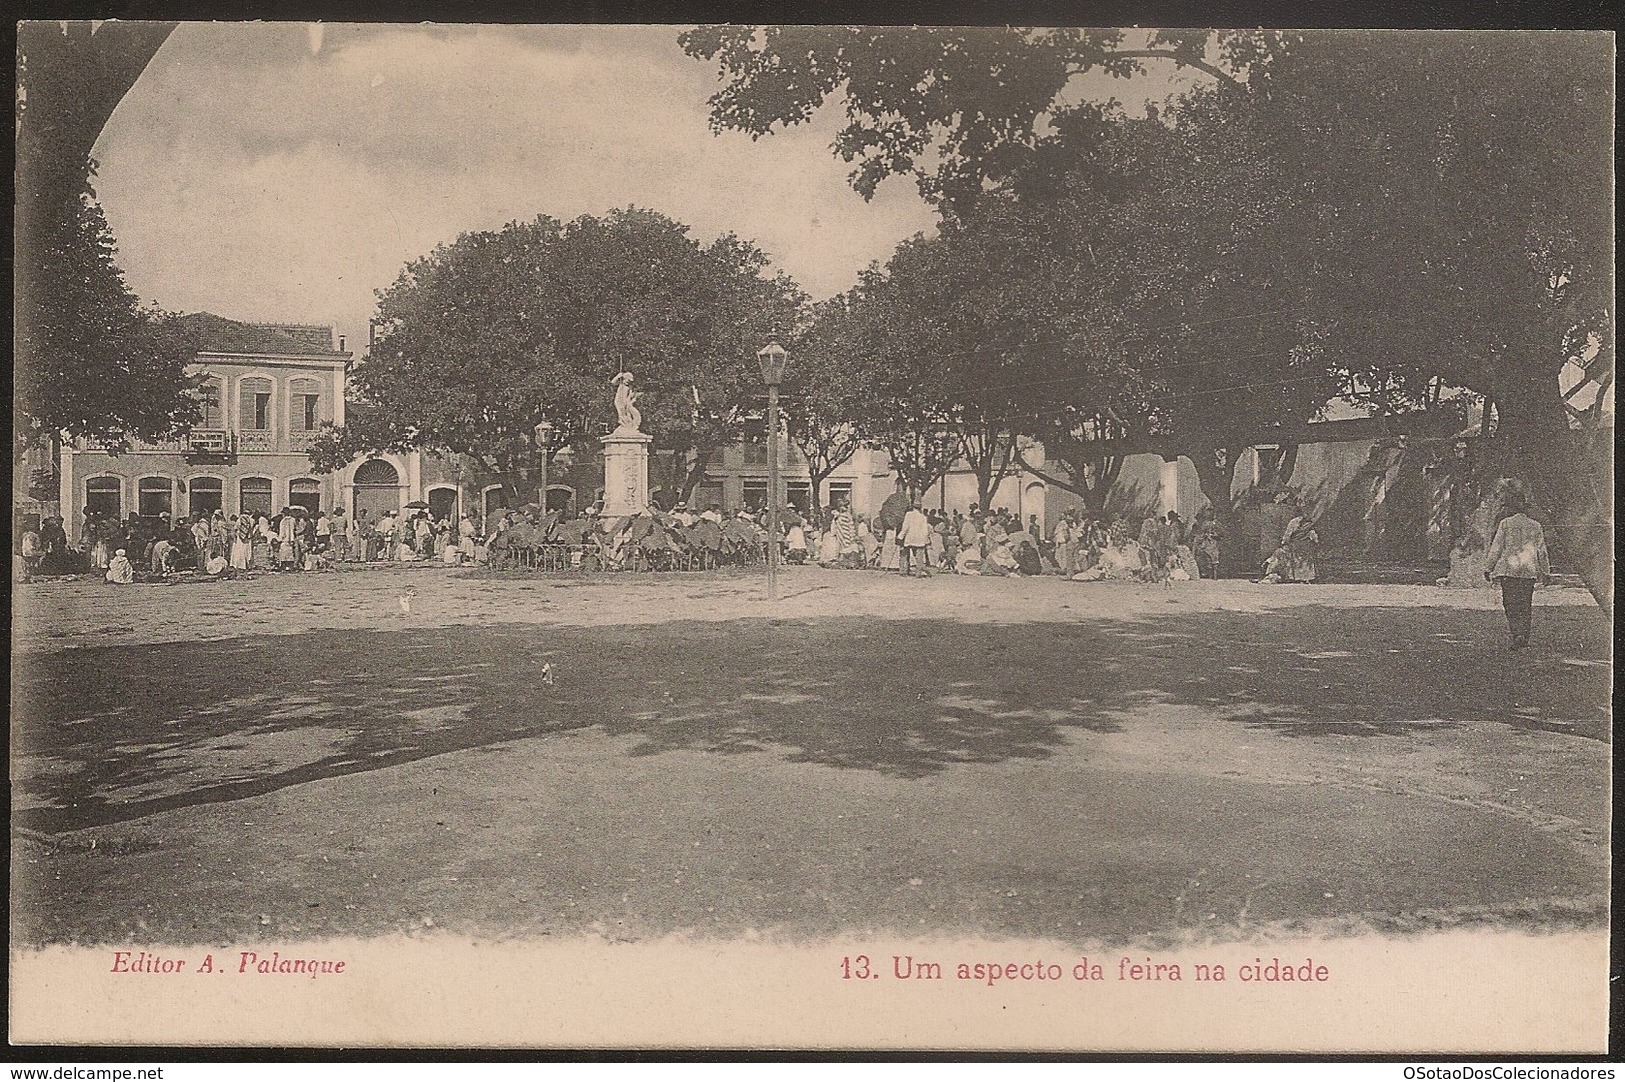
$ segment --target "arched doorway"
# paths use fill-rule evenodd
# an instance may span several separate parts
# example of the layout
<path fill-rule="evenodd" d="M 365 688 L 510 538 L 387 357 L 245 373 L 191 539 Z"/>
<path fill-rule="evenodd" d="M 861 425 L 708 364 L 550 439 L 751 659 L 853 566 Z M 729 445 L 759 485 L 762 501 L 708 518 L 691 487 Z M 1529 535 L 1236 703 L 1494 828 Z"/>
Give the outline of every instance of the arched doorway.
<path fill-rule="evenodd" d="M 435 521 L 449 520 L 453 522 L 457 521 L 457 492 L 455 488 L 447 487 L 438 487 L 428 490 L 427 497 L 430 512 Z"/>
<path fill-rule="evenodd" d="M 372 459 L 357 467 L 352 478 L 352 497 L 351 512 L 356 514 L 365 509 L 370 520 L 376 521 L 389 512 L 399 513 L 402 509 L 402 503 L 399 473 L 391 463 L 380 459 Z"/>

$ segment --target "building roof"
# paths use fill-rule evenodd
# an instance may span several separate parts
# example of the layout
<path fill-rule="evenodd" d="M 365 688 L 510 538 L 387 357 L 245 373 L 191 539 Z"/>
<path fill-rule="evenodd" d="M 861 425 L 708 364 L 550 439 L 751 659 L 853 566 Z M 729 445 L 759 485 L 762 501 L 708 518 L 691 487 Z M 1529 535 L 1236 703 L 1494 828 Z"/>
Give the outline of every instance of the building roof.
<path fill-rule="evenodd" d="M 296 337 L 268 325 L 256 325 L 239 322 L 205 312 L 179 316 L 174 322 L 194 339 L 199 352 L 242 354 L 265 356 L 326 356 L 341 358 L 349 355 L 331 347 L 331 328 L 299 327 L 300 335 Z M 321 340 L 313 331 L 325 331 L 326 345 Z"/>

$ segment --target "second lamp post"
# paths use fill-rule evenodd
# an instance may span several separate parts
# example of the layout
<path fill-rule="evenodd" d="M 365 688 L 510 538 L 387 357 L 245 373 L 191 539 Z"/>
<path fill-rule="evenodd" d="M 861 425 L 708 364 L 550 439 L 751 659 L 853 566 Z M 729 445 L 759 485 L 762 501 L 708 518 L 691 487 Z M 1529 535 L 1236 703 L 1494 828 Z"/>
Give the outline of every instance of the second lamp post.
<path fill-rule="evenodd" d="M 767 533 L 768 600 L 778 600 L 777 572 L 779 553 L 778 508 L 779 494 L 778 415 L 778 386 L 782 381 L 786 365 L 787 353 L 775 336 L 770 336 L 767 344 L 757 354 L 762 376 L 768 391 L 767 438 L 768 468 Z"/>

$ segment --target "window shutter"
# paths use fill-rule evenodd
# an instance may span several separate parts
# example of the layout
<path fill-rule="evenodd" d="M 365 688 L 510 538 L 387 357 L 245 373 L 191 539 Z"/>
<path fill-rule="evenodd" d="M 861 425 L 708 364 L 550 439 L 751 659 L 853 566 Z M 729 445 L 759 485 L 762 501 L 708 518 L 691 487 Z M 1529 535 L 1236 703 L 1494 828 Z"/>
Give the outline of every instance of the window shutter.
<path fill-rule="evenodd" d="M 255 408 L 256 402 L 257 380 L 242 380 L 239 385 L 240 389 L 240 401 L 239 430 L 250 431 L 255 429 L 256 412 Z"/>

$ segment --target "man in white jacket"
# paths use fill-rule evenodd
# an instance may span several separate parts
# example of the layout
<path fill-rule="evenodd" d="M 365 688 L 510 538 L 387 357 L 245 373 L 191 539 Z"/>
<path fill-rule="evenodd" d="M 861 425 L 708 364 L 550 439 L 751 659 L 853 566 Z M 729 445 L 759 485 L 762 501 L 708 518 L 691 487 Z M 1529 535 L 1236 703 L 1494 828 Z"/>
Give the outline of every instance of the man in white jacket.
<path fill-rule="evenodd" d="M 912 502 L 909 510 L 905 514 L 899 534 L 898 542 L 902 550 L 899 568 L 901 575 L 929 576 L 926 557 L 931 535 L 931 526 L 921 507 L 921 502 L 917 497 Z"/>
<path fill-rule="evenodd" d="M 1486 554 L 1485 579 L 1499 581 L 1511 638 L 1511 649 L 1517 650 L 1528 647 L 1532 621 L 1532 596 L 1536 583 L 1545 581 L 1550 575 L 1549 557 L 1542 527 L 1525 513 L 1526 499 L 1521 489 L 1511 489 L 1503 499 L 1503 508 L 1510 512 L 1497 526 L 1493 540 Z"/>

